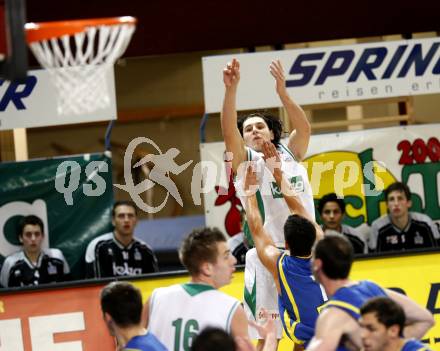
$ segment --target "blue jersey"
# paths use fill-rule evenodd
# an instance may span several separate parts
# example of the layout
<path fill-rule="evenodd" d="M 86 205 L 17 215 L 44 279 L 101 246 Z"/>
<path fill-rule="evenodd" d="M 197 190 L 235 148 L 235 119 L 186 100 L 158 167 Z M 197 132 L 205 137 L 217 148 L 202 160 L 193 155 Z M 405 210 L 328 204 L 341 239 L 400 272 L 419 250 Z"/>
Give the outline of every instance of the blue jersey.
<path fill-rule="evenodd" d="M 307 344 L 314 335 L 315 324 L 319 313 L 319 308 L 327 299 L 324 291 L 321 287 L 314 279 L 311 271 L 310 258 L 301 258 L 288 255 L 285 252 L 278 260 L 278 274 L 281 292 L 279 296 L 279 303 L 280 317 L 286 334 L 297 344 Z"/>
<path fill-rule="evenodd" d="M 135 336 L 128 342 L 123 350 L 126 351 L 167 351 L 166 347 L 151 333 L 146 333 L 145 335 Z"/>
<path fill-rule="evenodd" d="M 422 343 L 421 341 L 414 339 L 408 339 L 403 346 L 400 351 L 431 351 L 431 350 L 427 345 Z"/>
<path fill-rule="evenodd" d="M 386 296 L 385 291 L 378 285 L 370 281 L 359 281 L 357 284 L 339 288 L 329 301 L 325 304 L 324 308 L 333 307 L 341 309 L 347 313 L 357 321 L 360 317 L 360 308 L 368 299 L 375 297 Z M 343 351 L 348 350 L 341 344 L 336 351 Z"/>

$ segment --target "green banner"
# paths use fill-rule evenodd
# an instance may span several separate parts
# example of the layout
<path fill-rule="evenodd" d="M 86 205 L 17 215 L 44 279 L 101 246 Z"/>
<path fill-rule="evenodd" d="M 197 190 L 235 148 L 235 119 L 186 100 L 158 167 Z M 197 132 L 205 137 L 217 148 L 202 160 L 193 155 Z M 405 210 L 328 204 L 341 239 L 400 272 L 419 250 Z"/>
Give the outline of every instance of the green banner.
<path fill-rule="evenodd" d="M 95 237 L 111 230 L 111 210 L 113 202 L 111 159 L 104 154 L 87 154 L 77 156 L 8 163 L 0 163 L 0 264 L 6 256 L 21 249 L 17 234 L 18 222 L 22 216 L 31 214 L 39 216 L 43 220 L 45 236 L 43 246 L 60 249 L 64 254 L 70 266 L 74 280 L 83 278 L 85 269 L 84 256 L 87 245 Z"/>

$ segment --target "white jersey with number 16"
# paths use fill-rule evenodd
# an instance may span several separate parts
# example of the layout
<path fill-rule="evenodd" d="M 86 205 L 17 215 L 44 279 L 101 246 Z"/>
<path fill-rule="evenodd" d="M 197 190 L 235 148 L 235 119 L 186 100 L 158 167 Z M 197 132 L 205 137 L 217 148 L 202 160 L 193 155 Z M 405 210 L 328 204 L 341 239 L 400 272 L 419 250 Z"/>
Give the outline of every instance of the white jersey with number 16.
<path fill-rule="evenodd" d="M 192 283 L 173 285 L 169 287 L 155 289 L 150 297 L 148 330 L 152 333 L 171 351 L 189 351 L 194 337 L 198 334 L 205 328 L 209 326 L 216 327 L 223 329 L 229 333 L 231 326 L 231 320 L 240 304 L 238 300 L 217 290 L 213 287 L 209 285 Z"/>

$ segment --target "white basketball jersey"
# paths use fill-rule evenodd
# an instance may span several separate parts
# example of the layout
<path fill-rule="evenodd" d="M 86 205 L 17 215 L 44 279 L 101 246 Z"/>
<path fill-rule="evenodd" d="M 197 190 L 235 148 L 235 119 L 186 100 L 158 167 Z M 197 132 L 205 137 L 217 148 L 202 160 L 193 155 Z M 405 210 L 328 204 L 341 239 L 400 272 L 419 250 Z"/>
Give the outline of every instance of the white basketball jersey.
<path fill-rule="evenodd" d="M 262 217 L 266 232 L 270 234 L 275 244 L 279 247 L 284 247 L 284 225 L 287 218 L 291 213 L 271 172 L 266 166 L 263 158 L 263 154 L 247 148 L 247 159 L 256 162 L 257 168 L 257 174 L 260 181 L 259 190 L 257 194 L 260 210 L 263 209 Z M 297 193 L 300 200 L 305 209 L 314 220 L 315 217 L 315 210 L 312 189 L 308 179 L 308 175 L 304 166 L 297 162 L 291 153 L 284 145 L 279 144 L 278 150 L 281 161 L 281 168 L 285 176 L 292 185 Z M 245 166 L 237 171 L 237 177 L 235 183 L 236 191 L 246 211 L 246 201 L 242 194 Z"/>
<path fill-rule="evenodd" d="M 230 333 L 231 321 L 233 316 L 240 303 L 238 300 L 217 290 L 213 287 L 208 285 L 192 283 L 173 285 L 169 287 L 155 289 L 151 295 L 149 309 L 149 321 L 148 330 L 152 333 L 171 351 L 178 351 L 189 350 L 195 336 L 208 326 L 218 327 Z"/>

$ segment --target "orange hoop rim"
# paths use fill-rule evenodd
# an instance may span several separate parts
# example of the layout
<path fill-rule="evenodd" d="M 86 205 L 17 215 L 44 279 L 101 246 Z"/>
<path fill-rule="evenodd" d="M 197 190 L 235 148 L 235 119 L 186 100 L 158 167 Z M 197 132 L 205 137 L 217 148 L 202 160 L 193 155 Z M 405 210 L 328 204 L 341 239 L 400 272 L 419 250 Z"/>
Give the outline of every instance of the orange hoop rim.
<path fill-rule="evenodd" d="M 119 25 L 136 25 L 137 19 L 131 16 L 122 16 L 118 17 L 100 18 L 59 21 L 34 23 L 25 23 L 26 39 L 28 44 L 54 38 L 59 38 L 65 35 L 73 35 L 84 31 L 90 27 L 108 25 L 106 26 Z"/>

